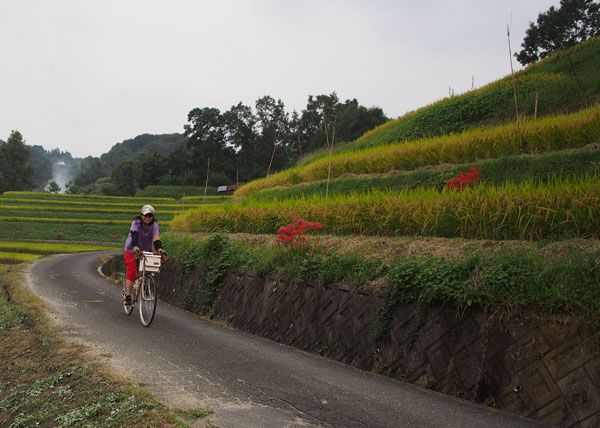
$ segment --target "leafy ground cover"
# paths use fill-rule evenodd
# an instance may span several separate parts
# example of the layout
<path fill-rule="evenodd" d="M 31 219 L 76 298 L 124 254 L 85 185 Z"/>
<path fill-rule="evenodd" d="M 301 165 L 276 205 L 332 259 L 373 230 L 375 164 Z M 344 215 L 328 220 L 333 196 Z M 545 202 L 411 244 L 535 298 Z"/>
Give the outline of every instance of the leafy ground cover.
<path fill-rule="evenodd" d="M 198 409 L 184 413 L 169 411 L 145 390 L 136 387 L 107 373 L 98 362 L 94 362 L 85 357 L 81 348 L 64 342 L 49 330 L 41 304 L 36 298 L 19 287 L 20 276 L 18 267 L 8 271 L 0 272 L 0 426 L 29 428 L 34 426 L 55 427 L 91 426 L 98 427 L 186 427 L 212 412 L 208 409 Z"/>

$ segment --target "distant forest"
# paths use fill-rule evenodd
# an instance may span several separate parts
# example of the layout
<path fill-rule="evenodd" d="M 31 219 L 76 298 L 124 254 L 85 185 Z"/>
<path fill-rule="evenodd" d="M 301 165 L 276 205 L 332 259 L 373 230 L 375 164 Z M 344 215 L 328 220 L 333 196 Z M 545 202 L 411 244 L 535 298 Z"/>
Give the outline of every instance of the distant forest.
<path fill-rule="evenodd" d="M 134 195 L 136 191 L 150 185 L 181 185 L 204 186 L 208 175 L 208 186 L 216 186 L 244 183 L 293 166 L 306 154 L 327 147 L 329 143 L 337 144 L 354 140 L 369 130 L 387 121 L 387 117 L 379 107 L 362 107 L 356 99 L 340 101 L 335 92 L 328 95 L 309 96 L 306 108 L 299 113 L 286 111 L 284 103 L 269 96 L 258 99 L 253 108 L 240 103 L 223 112 L 216 108 L 196 108 L 189 112 L 183 134 L 141 135 L 116 144 L 106 153 L 99 157 L 73 158 L 68 152 L 46 151 L 40 146 L 32 146 L 30 161 L 35 170 L 35 188 L 47 189 L 52 181 L 56 181 L 63 192 L 72 193 L 118 195 Z"/>

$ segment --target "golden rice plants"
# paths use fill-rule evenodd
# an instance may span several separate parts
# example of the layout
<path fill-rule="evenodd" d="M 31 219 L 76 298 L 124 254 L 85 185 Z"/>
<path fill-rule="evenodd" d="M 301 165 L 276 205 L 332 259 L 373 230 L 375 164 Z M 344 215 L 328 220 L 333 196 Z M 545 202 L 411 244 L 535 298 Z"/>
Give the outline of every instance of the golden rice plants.
<path fill-rule="evenodd" d="M 600 180 L 597 174 L 578 178 L 555 179 L 551 184 L 541 185 L 532 182 L 521 184 L 506 183 L 498 187 L 478 186 L 463 192 L 448 191 L 438 192 L 432 189 L 403 190 L 399 192 L 374 192 L 364 195 L 346 195 L 330 198 L 326 207 L 322 197 L 314 197 L 272 202 L 253 201 L 248 204 L 240 204 L 207 210 L 197 210 L 186 215 L 189 231 L 206 232 L 225 230 L 230 232 L 273 233 L 281 226 L 293 222 L 298 217 L 324 223 L 323 233 L 344 234 L 461 237 L 475 239 L 531 239 L 598 236 L 600 232 L 597 227 L 600 216 Z M 177 217 L 172 225 L 180 224 Z"/>

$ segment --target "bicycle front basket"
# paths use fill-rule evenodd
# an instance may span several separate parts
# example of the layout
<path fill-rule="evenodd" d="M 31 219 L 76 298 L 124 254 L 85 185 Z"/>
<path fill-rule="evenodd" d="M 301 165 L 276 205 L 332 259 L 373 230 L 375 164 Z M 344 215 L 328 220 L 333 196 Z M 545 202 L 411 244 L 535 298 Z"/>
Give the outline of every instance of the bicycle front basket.
<path fill-rule="evenodd" d="M 145 265 L 145 272 L 160 272 L 161 262 L 161 255 L 155 255 L 151 253 L 144 252 L 139 264 L 139 269 L 140 271 L 144 270 Z"/>

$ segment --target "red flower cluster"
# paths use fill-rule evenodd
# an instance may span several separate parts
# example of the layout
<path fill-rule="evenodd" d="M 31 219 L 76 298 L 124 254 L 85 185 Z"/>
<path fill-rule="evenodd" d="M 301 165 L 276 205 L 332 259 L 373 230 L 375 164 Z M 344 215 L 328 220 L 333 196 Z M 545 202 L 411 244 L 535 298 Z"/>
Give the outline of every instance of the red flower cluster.
<path fill-rule="evenodd" d="M 58 239 L 62 239 L 66 238 L 66 235 L 63 233 L 59 232 L 56 234 L 56 238 Z"/>
<path fill-rule="evenodd" d="M 307 229 L 322 229 L 322 223 L 313 223 L 299 218 L 295 223 L 291 223 L 278 229 L 279 238 L 274 242 L 284 245 L 289 245 L 298 246 L 303 245 L 307 240 L 305 236 L 301 236 Z M 308 250 L 306 246 L 303 249 Z"/>
<path fill-rule="evenodd" d="M 112 239 L 118 239 L 118 235 L 114 234 L 111 234 L 110 237 Z"/>
<path fill-rule="evenodd" d="M 456 177 L 445 181 L 447 184 L 445 189 L 450 190 L 462 191 L 466 189 L 466 187 L 480 181 L 481 180 L 479 176 L 480 171 L 473 167 L 470 167 L 468 173 L 462 172 Z"/>

